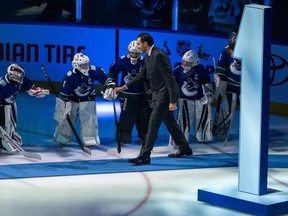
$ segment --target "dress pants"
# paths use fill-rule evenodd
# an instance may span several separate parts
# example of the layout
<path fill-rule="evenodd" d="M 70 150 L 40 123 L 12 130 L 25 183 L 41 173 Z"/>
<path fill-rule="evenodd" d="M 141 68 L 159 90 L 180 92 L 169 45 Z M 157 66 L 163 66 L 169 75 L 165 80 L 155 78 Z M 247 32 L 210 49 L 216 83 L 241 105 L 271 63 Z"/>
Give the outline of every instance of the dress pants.
<path fill-rule="evenodd" d="M 150 157 L 152 149 L 153 149 L 155 142 L 158 136 L 158 132 L 162 122 L 164 122 L 165 125 L 174 140 L 176 145 L 179 146 L 179 150 L 186 149 L 189 147 L 188 143 L 182 131 L 175 118 L 173 111 L 169 111 L 169 103 L 161 103 L 159 104 L 153 104 L 153 109 L 150 117 L 148 129 L 148 133 L 147 133 L 145 142 L 141 149 L 139 157 L 141 157 L 145 158 Z"/>

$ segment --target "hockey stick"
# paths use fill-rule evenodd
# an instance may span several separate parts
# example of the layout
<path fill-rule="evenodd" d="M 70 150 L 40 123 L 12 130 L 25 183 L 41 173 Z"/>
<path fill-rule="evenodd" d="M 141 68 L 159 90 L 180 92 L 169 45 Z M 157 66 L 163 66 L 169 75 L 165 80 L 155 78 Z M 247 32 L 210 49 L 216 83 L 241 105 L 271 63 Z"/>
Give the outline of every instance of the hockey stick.
<path fill-rule="evenodd" d="M 115 156 L 118 152 L 118 154 L 121 153 L 121 149 L 120 136 L 119 127 L 118 116 L 117 116 L 115 100 L 114 96 L 114 92 L 113 91 L 112 98 L 113 107 L 114 115 L 115 125 L 116 129 L 116 133 L 115 135 L 117 144 L 117 148 L 112 148 L 107 150 L 107 154 L 110 156 Z"/>
<path fill-rule="evenodd" d="M 77 132 L 70 118 L 69 114 L 67 114 L 66 118 L 71 129 L 80 147 L 82 151 L 90 155 L 91 155 L 91 151 L 88 147 L 84 146 L 84 145 Z M 53 92 L 58 99 L 59 97 L 56 91 L 52 82 L 49 77 L 47 72 L 44 66 L 45 65 L 41 65 L 41 68 L 49 83 L 51 87 Z"/>
<path fill-rule="evenodd" d="M 2 126 L 0 126 L 0 136 L 4 141 L 4 139 L 8 141 L 11 146 L 13 147 L 24 156 L 24 157 L 29 158 L 40 160 L 42 160 L 41 156 L 39 154 L 27 152 L 11 138 L 9 134 L 4 130 Z"/>
<path fill-rule="evenodd" d="M 120 138 L 119 125 L 118 118 L 116 110 L 115 98 L 114 97 L 114 93 L 113 91 L 112 100 L 114 113 L 114 117 L 116 129 L 116 134 L 117 148 L 117 152 L 120 153 L 121 153 L 121 147 Z"/>

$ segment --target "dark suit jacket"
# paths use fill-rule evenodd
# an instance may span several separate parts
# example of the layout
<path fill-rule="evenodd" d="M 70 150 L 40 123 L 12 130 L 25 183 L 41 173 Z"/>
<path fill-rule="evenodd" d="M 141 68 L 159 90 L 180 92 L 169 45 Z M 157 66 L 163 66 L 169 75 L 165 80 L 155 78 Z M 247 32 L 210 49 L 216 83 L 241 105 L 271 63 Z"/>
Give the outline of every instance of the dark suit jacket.
<path fill-rule="evenodd" d="M 126 84 L 127 87 L 132 86 L 139 82 L 147 80 L 150 86 L 152 93 L 152 100 L 154 105 L 161 103 L 177 103 L 179 96 L 179 88 L 174 76 L 170 60 L 166 53 L 160 49 L 154 46 L 152 48 L 151 55 L 146 54 L 143 68 L 139 74 L 132 80 Z"/>

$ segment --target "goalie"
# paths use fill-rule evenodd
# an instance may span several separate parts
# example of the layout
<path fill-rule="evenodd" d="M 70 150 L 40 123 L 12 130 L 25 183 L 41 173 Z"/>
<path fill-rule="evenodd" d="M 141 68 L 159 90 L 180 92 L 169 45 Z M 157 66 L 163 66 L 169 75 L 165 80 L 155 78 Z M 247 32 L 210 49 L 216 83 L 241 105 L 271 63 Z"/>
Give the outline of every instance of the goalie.
<path fill-rule="evenodd" d="M 216 72 L 214 76 L 215 95 L 214 96 L 217 101 L 217 105 L 214 118 L 213 127 L 213 135 L 221 140 L 227 141 L 229 136 L 232 124 L 234 114 L 237 103 L 240 101 L 240 95 L 241 73 L 241 60 L 235 58 L 233 54 L 237 36 L 237 32 L 231 32 L 229 39 L 229 44 L 225 46 L 225 47 L 221 53 L 219 60 L 216 67 Z"/>
<path fill-rule="evenodd" d="M 14 63 L 7 67 L 7 73 L 4 77 L 0 77 L 0 125 L 15 142 L 13 142 L 21 146 L 22 144 L 22 139 L 20 135 L 16 132 L 17 122 L 17 111 L 16 98 L 19 91 L 25 91 L 31 96 L 38 98 L 44 97 L 49 94 L 49 90 L 34 86 L 33 82 L 26 77 L 25 73 L 24 68 L 17 64 Z M 17 150 L 10 144 L 7 138 L 5 138 L 4 134 L 0 134 L 0 153 L 13 153 Z"/>
<path fill-rule="evenodd" d="M 211 80 L 209 74 L 199 62 L 198 54 L 194 50 L 189 50 L 185 52 L 182 58 L 182 65 L 177 66 L 174 70 L 175 77 L 180 89 L 179 88 L 180 93 L 178 116 L 177 120 L 180 125 L 183 132 L 187 141 L 189 142 L 189 137 L 191 129 L 193 128 L 196 141 L 201 143 L 205 143 L 213 140 L 212 129 L 212 124 L 211 103 L 213 100 L 213 90 Z M 172 138 L 170 136 L 169 145 L 174 145 Z"/>
<path fill-rule="evenodd" d="M 107 75 L 101 67 L 97 67 L 93 65 L 90 65 L 90 58 L 82 53 L 75 53 L 72 63 L 73 69 L 67 72 L 62 82 L 62 86 L 60 92 L 60 98 L 56 98 L 56 103 L 54 115 L 54 118 L 57 122 L 56 128 L 53 137 L 54 141 L 62 145 L 70 142 L 73 132 L 66 118 L 68 115 L 74 125 L 79 116 L 80 124 L 80 133 L 84 146 L 91 146 L 100 145 L 100 141 L 98 129 L 98 124 L 95 99 L 96 98 L 96 94 L 94 86 L 94 82 L 98 81 L 99 83 L 103 84 L 105 89 L 103 97 L 107 100 L 112 98 L 113 90 L 115 83 L 110 80 Z"/>

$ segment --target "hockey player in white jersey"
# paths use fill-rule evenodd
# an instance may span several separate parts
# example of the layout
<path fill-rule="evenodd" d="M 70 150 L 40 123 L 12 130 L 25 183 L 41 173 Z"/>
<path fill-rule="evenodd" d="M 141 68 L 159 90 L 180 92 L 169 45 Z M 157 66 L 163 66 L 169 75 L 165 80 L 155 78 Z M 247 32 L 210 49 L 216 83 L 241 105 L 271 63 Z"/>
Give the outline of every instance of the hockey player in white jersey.
<path fill-rule="evenodd" d="M 213 136 L 226 141 L 227 141 L 231 129 L 235 108 L 237 104 L 237 100 L 241 101 L 240 100 L 240 93 L 241 71 L 241 63 L 240 59 L 236 59 L 233 54 L 234 48 L 236 42 L 237 32 L 232 32 L 229 37 L 229 44 L 225 46 L 225 47 L 221 53 L 219 60 L 216 67 L 216 71 L 214 75 L 214 82 L 215 94 L 214 96 L 217 101 L 217 105 L 214 118 L 213 127 Z"/>
<path fill-rule="evenodd" d="M 25 74 L 24 68 L 19 65 L 15 63 L 13 63 L 7 67 L 7 73 L 4 77 L 0 77 L 0 125 L 7 133 L 10 137 L 9 138 L 5 137 L 0 131 L 0 153 L 14 153 L 17 149 L 8 141 L 12 139 L 16 145 L 22 146 L 22 139 L 20 135 L 16 132 L 17 122 L 17 111 L 16 98 L 20 90 L 21 91 L 25 91 L 31 96 L 35 97 L 40 98 L 44 97 L 49 94 L 49 91 L 50 90 L 34 86 L 34 84 Z"/>
<path fill-rule="evenodd" d="M 211 80 L 209 75 L 202 64 L 199 64 L 199 60 L 198 56 L 196 52 L 192 50 L 187 50 L 189 51 L 185 52 L 182 58 L 182 65 L 177 66 L 174 70 L 175 77 L 180 89 L 180 97 L 178 107 L 178 121 L 183 131 L 188 142 L 191 129 L 194 129 L 194 135 L 197 142 L 205 143 L 213 140 L 212 129 L 212 124 L 211 103 L 213 100 L 213 90 Z M 169 145 L 173 144 L 173 140 L 171 141 L 171 136 Z"/>
<path fill-rule="evenodd" d="M 108 92 L 112 93 L 113 92 L 108 90 L 115 87 L 115 83 L 110 80 L 107 75 L 101 67 L 90 65 L 90 60 L 88 56 L 82 53 L 75 53 L 72 63 L 72 69 L 68 71 L 64 78 L 63 77 L 62 86 L 60 92 L 60 98 L 56 98 L 56 103 L 54 115 L 54 119 L 58 122 L 54 134 L 54 141 L 62 145 L 71 142 L 71 139 L 73 132 L 66 118 L 67 113 L 74 125 L 79 116 L 80 124 L 80 133 L 84 146 L 91 146 L 100 145 L 100 141 L 98 129 L 98 123 L 95 98 L 96 98 L 95 86 L 95 82 L 103 84 L 105 89 L 104 98 L 111 97 Z"/>

